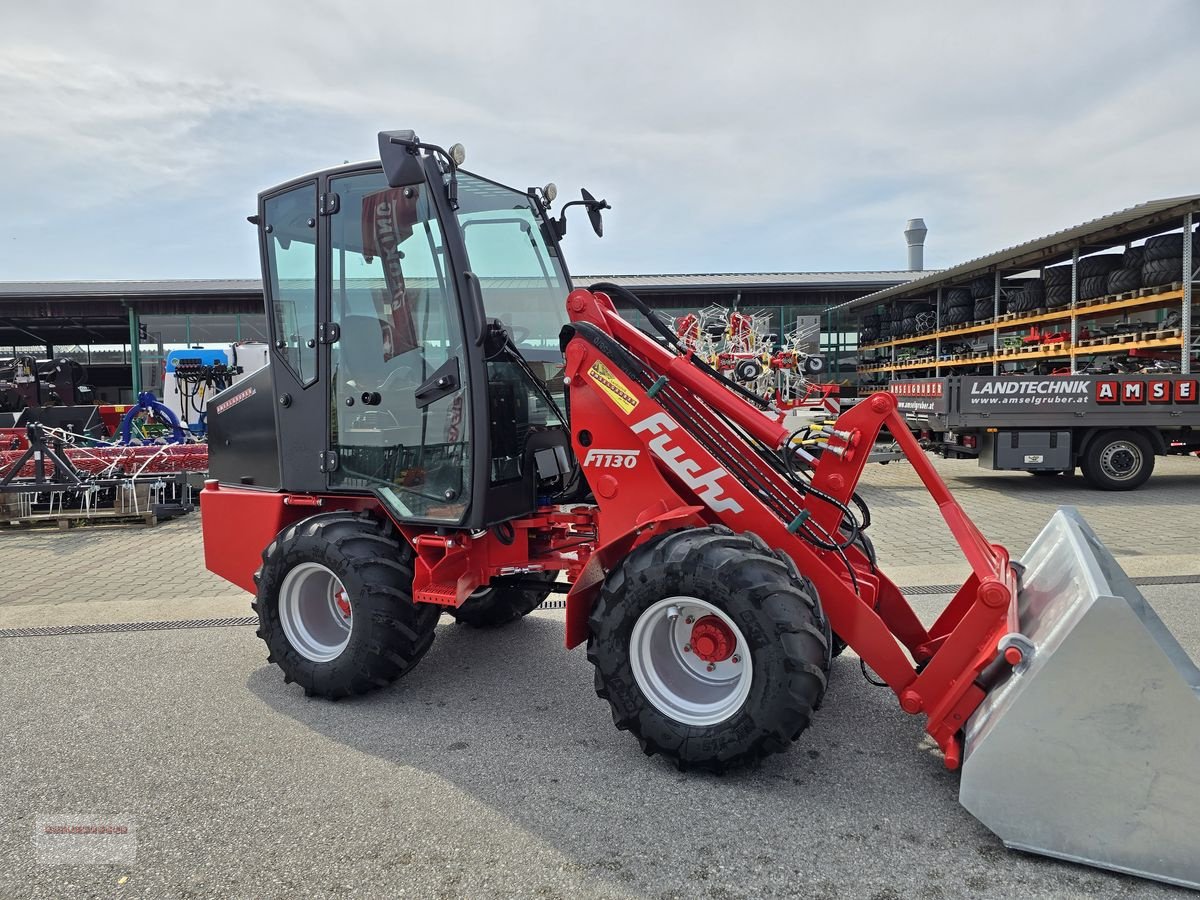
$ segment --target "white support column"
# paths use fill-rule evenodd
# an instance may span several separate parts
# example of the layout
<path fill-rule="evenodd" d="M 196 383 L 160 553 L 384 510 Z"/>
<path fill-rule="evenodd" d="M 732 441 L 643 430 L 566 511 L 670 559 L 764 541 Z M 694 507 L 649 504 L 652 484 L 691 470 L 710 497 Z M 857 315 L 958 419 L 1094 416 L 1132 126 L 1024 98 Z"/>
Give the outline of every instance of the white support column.
<path fill-rule="evenodd" d="M 935 301 L 935 376 L 939 378 L 941 374 L 940 367 L 942 357 L 941 346 L 942 308 L 942 288 L 938 287 Z"/>
<path fill-rule="evenodd" d="M 1077 374 L 1077 357 L 1074 352 L 1078 337 L 1078 322 L 1076 311 L 1079 289 L 1078 265 L 1079 257 L 1079 249 L 1073 250 L 1072 259 L 1070 309 L 1070 339 L 1071 347 L 1069 351 L 1070 369 L 1071 374 Z"/>
<path fill-rule="evenodd" d="M 1183 280 L 1183 293 L 1180 324 L 1182 340 L 1180 372 L 1184 374 L 1190 374 L 1191 338 L 1194 266 L 1193 246 L 1192 241 L 1193 213 L 1188 212 L 1184 218 L 1184 233 L 1182 262 Z"/>
<path fill-rule="evenodd" d="M 999 343 L 1000 339 L 999 334 L 999 324 L 1001 288 L 1001 272 L 999 267 L 995 273 L 994 284 L 993 334 L 993 357 L 998 356 Z M 994 376 L 999 374 L 999 362 L 993 358 L 992 367 Z"/>

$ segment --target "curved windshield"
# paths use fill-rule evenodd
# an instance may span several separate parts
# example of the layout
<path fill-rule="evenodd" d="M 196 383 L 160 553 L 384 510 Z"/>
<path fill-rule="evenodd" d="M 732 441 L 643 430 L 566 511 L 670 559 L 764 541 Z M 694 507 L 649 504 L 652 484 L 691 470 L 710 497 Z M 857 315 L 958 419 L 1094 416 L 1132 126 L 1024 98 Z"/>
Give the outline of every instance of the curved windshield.
<path fill-rule="evenodd" d="M 481 284 L 486 314 L 507 324 L 523 357 L 532 362 L 561 362 L 559 346 L 559 332 L 566 321 L 565 303 L 571 287 L 554 243 L 548 241 L 543 231 L 544 220 L 529 195 L 460 170 L 457 175 L 459 207 L 458 216 L 471 268 Z"/>

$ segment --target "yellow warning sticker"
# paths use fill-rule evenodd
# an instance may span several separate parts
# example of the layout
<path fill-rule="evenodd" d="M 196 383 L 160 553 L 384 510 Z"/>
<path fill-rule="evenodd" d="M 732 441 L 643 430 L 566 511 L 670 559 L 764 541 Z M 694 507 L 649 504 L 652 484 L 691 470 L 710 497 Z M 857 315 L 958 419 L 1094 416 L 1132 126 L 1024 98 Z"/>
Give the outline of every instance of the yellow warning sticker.
<path fill-rule="evenodd" d="M 587 373 L 624 413 L 629 414 L 637 407 L 639 401 L 612 371 L 600 361 L 595 361 Z"/>

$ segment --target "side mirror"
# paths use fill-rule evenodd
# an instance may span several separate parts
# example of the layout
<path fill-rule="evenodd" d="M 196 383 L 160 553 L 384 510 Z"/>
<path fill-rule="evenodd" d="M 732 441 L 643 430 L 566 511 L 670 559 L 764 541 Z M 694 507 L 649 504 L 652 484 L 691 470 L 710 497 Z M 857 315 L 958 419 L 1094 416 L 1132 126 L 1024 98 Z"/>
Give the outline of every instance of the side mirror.
<path fill-rule="evenodd" d="M 378 139 L 380 158 L 389 186 L 398 187 L 418 184 L 424 181 L 424 172 L 419 152 L 419 140 L 412 130 L 378 132 Z"/>
<path fill-rule="evenodd" d="M 601 210 L 611 208 L 605 200 L 597 201 L 591 193 L 586 189 L 581 189 L 581 193 L 588 212 L 588 216 L 593 229 L 597 237 L 603 237 L 603 223 Z"/>
<path fill-rule="evenodd" d="M 556 234 L 560 240 L 566 233 L 566 210 L 573 206 L 582 205 L 587 208 L 589 220 L 597 237 L 603 237 L 603 223 L 601 211 L 605 209 L 612 209 L 606 200 L 597 200 L 587 189 L 581 189 L 582 200 L 572 201 L 564 205 L 557 220 L 552 220 Z"/>

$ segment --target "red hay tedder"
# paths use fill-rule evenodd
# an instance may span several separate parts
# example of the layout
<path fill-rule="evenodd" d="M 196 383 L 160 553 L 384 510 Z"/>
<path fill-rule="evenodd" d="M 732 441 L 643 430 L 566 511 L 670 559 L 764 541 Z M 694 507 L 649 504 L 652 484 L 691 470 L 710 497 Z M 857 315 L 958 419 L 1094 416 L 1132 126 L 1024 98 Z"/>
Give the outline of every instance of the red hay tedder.
<path fill-rule="evenodd" d="M 903 711 L 922 716 L 949 769 L 961 769 L 961 802 L 1011 846 L 1194 887 L 1200 886 L 1200 794 L 1193 755 L 1200 744 L 1200 674 L 1085 523 L 1070 509 L 1058 512 L 1019 565 L 972 523 L 912 437 L 889 394 L 876 394 L 819 428 L 823 440 L 800 442 L 780 410 L 707 366 L 631 293 L 608 283 L 572 291 L 559 243 L 567 220 L 549 213 L 554 187 L 516 191 L 460 169 L 462 150 L 421 143 L 412 132 L 383 132 L 378 161 L 321 171 L 263 193 L 256 216 L 272 332 L 272 363 L 209 403 L 211 479 L 202 494 L 206 563 L 215 572 L 253 593 L 270 660 L 310 695 L 334 699 L 385 687 L 412 669 L 430 648 L 441 613 L 478 627 L 500 626 L 535 609 L 552 591 L 566 590 L 566 646 L 584 643 L 616 725 L 681 767 L 724 770 L 788 749 L 823 702 L 832 658 L 848 646 L 892 689 Z M 971 567 L 971 574 L 932 626 L 924 624 L 882 569 L 868 535 L 870 512 L 855 491 L 878 433 L 886 427 L 914 467 Z M 617 311 L 614 300 L 643 313 L 654 333 L 642 332 Z M 599 235 L 602 202 L 584 191 L 582 205 Z"/>

